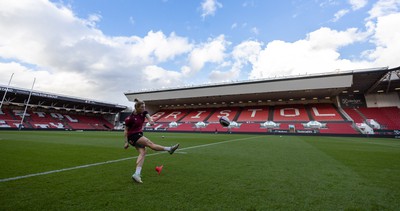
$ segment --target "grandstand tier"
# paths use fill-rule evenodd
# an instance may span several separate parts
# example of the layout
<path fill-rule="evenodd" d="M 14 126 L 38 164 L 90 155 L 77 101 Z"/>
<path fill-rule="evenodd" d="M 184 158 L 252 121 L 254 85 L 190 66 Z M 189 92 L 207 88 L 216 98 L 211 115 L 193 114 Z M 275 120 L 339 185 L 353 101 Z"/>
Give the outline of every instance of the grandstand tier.
<path fill-rule="evenodd" d="M 235 133 L 263 133 L 267 134 L 282 133 L 291 133 L 363 135 L 389 135 L 393 137 L 400 137 L 400 67 L 390 69 L 386 67 L 356 70 L 338 71 L 330 73 L 289 77 L 277 77 L 259 80 L 204 85 L 132 92 L 124 94 L 131 101 L 136 98 L 146 101 L 146 108 L 155 122 L 155 125 L 146 124 L 144 130 L 163 131 Z M 48 93 L 32 91 L 32 98 L 27 106 L 27 99 L 30 91 L 13 87 L 0 86 L 0 94 L 5 98 L 0 107 L 0 129 L 21 129 L 20 124 L 25 128 L 34 129 L 95 130 L 122 130 L 124 119 L 133 111 L 127 107 L 114 104 Z M 222 116 L 227 116 L 231 121 L 231 125 L 223 128 L 217 121 Z"/>
<path fill-rule="evenodd" d="M 0 111 L 0 128 L 5 129 L 48 129 L 71 130 L 109 130 L 115 128 L 115 118 L 122 111 L 128 107 L 115 104 L 80 98 L 49 93 L 27 90 L 21 88 L 0 86 L 0 93 L 4 100 L 1 102 Z M 29 105 L 28 103 L 29 96 Z"/>
<path fill-rule="evenodd" d="M 239 110 L 239 108 L 237 107 L 234 107 L 230 108 L 219 108 L 214 111 L 206 121 L 209 122 L 219 122 L 220 117 L 224 116 L 228 117 L 231 121 L 234 120 Z"/>
<path fill-rule="evenodd" d="M 251 106 L 211 109 L 189 109 L 184 111 L 180 109 L 157 112 L 155 114 L 160 115 L 162 112 L 167 119 L 174 115 L 173 121 L 166 122 L 162 117 L 156 121 L 156 125 L 145 127 L 149 130 L 196 132 L 240 132 L 269 133 L 305 133 L 314 134 L 318 133 L 323 134 L 360 134 L 364 131 L 363 128 L 357 128 L 359 122 L 353 121 L 355 119 L 364 123 L 366 119 L 360 116 L 364 116 L 361 112 L 366 113 L 366 116 L 372 117 L 368 113 L 380 114 L 387 113 L 384 118 L 380 116 L 374 118 L 383 123 L 381 129 L 386 129 L 389 125 L 395 128 L 400 128 L 395 125 L 400 123 L 397 118 L 400 113 L 400 109 L 396 108 L 392 108 L 378 109 L 374 108 L 352 109 L 337 109 L 334 104 L 320 103 L 306 105 L 291 105 L 269 106 L 256 107 Z M 220 116 L 227 116 L 232 118 L 232 124 L 228 127 L 222 127 L 217 121 Z M 359 114 L 359 119 L 355 118 L 355 114 Z M 350 116 L 350 120 L 345 117 Z M 196 117 L 194 121 L 192 117 Z M 175 121 L 177 119 L 181 120 Z"/>
<path fill-rule="evenodd" d="M 269 114 L 269 107 L 265 106 L 258 106 L 254 107 L 250 106 L 251 107 L 246 107 L 242 109 L 241 110 L 240 114 L 236 121 L 239 122 L 264 122 L 268 120 Z"/>
<path fill-rule="evenodd" d="M 106 120 L 101 115 L 75 114 L 71 113 L 65 114 L 54 112 L 49 113 L 44 111 L 32 111 L 28 110 L 25 114 L 24 124 L 24 128 L 41 129 L 55 129 L 88 130 L 108 130 L 114 128 L 113 124 Z M 14 109 L 2 108 L 0 115 L 0 128 L 17 128 L 21 122 L 23 115 L 23 110 L 18 109 Z"/>
<path fill-rule="evenodd" d="M 182 122 L 203 122 L 209 117 L 213 110 L 214 109 L 207 108 L 205 109 L 195 109 L 191 111 L 190 111 L 179 121 Z"/>
<path fill-rule="evenodd" d="M 277 122 L 282 121 L 300 121 L 305 122 L 310 121 L 309 115 L 308 114 L 304 106 L 305 105 L 292 105 L 286 106 L 288 105 L 284 105 L 280 106 L 276 106 L 274 109 L 273 107 L 274 113 L 274 115 L 272 120 Z"/>

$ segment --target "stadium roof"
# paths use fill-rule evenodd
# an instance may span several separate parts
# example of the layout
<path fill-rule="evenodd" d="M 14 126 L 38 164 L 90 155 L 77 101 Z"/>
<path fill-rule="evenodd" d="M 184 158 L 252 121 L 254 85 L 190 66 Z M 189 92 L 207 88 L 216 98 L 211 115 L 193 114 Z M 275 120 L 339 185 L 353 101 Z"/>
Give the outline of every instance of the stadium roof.
<path fill-rule="evenodd" d="M 49 93 L 37 91 L 33 90 L 29 102 L 29 106 L 32 107 L 60 110 L 64 110 L 82 112 L 93 113 L 112 114 L 117 113 L 127 108 L 128 107 L 116 104 L 96 101 L 89 99 L 80 98 Z M 13 87 L 1 86 L 0 84 L 0 95 L 4 100 L 3 105 L 11 105 L 24 106 L 28 99 L 29 98 L 30 90 Z M 7 91 L 6 97 L 3 95 Z"/>
<path fill-rule="evenodd" d="M 399 91 L 400 87 L 400 67 L 390 69 L 386 67 L 344 71 L 338 71 L 329 73 L 308 75 L 304 75 L 256 80 L 203 85 L 197 86 L 191 86 L 154 90 L 146 90 L 125 93 L 128 100 L 132 101 L 136 98 L 143 100 L 149 105 L 163 107 L 174 106 L 183 107 L 213 105 L 249 103 L 257 104 L 258 103 L 269 104 L 281 102 L 297 102 L 301 100 L 331 100 L 338 95 L 347 93 L 348 94 L 353 93 L 364 94 Z"/>

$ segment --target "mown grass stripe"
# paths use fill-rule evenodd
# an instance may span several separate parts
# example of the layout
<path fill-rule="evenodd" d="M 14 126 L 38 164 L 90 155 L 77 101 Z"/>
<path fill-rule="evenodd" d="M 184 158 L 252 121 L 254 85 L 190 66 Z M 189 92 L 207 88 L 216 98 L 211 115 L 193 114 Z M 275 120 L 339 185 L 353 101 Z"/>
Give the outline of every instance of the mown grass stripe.
<path fill-rule="evenodd" d="M 129 160 L 134 159 L 135 159 L 139 156 L 133 156 L 135 157 L 131 157 L 108 161 L 95 163 L 72 167 L 49 171 L 31 174 L 20 176 L 8 178 L 0 179 L 0 182 L 4 182 L 22 179 L 27 178 L 56 173 L 73 170 L 91 167 L 96 166 L 113 163 Z M 206 147 L 214 145 L 238 141 L 255 138 L 256 137 L 250 137 L 246 138 L 236 139 L 224 141 L 207 144 L 183 148 L 178 150 L 179 151 L 198 148 L 202 147 Z M 168 153 L 164 151 L 162 152 L 158 152 L 146 155 L 147 157 L 150 156 L 158 155 L 164 153 Z"/>

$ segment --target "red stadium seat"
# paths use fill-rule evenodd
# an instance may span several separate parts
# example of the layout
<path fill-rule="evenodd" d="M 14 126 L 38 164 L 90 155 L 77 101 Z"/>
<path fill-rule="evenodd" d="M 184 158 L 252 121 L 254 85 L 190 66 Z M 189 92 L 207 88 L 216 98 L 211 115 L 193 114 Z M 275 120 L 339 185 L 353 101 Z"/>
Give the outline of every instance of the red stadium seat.
<path fill-rule="evenodd" d="M 277 122 L 282 121 L 302 121 L 306 122 L 310 121 L 310 119 L 304 106 L 305 105 L 283 105 L 285 106 L 279 105 L 281 106 L 277 106 L 274 108 L 274 112 L 273 121 Z"/>
<path fill-rule="evenodd" d="M 240 115 L 237 120 L 237 122 L 264 122 L 268 120 L 268 118 L 269 110 L 267 106 L 262 106 L 264 107 L 245 107 L 241 110 Z"/>

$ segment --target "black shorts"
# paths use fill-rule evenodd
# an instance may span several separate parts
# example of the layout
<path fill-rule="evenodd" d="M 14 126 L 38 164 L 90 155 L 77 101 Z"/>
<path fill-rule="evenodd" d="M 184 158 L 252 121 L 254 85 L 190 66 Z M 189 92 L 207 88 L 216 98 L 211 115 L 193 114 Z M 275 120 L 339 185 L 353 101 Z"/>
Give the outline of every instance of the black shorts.
<path fill-rule="evenodd" d="M 128 143 L 133 146 L 141 148 L 145 148 L 145 146 L 138 143 L 137 142 L 142 136 L 143 138 L 143 133 L 141 132 L 137 132 L 139 133 L 136 133 L 128 135 Z"/>

